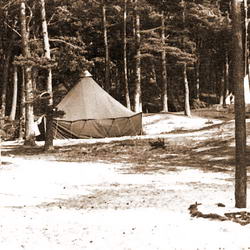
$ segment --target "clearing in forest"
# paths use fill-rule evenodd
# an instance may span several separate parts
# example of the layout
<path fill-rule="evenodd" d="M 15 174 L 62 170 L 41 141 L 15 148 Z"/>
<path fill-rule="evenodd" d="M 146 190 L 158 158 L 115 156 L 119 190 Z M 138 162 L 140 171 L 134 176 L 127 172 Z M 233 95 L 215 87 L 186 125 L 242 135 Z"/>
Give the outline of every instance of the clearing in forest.
<path fill-rule="evenodd" d="M 25 147 L 15 142 L 3 142 L 2 147 L 2 160 L 0 180 L 0 210 L 2 217 L 0 224 L 0 249 L 7 249 L 163 249 L 247 249 L 250 245 L 249 234 L 250 224 L 243 226 L 230 220 L 222 221 L 215 219 L 208 219 L 191 217 L 188 208 L 196 202 L 201 203 L 199 207 L 204 213 L 224 214 L 229 211 L 235 211 L 234 206 L 234 122 L 224 115 L 187 118 L 181 115 L 147 115 L 144 124 L 148 134 L 140 137 L 104 139 L 55 141 L 55 151 L 44 153 L 41 145 L 34 148 Z M 168 124 L 176 129 L 164 132 L 162 126 Z M 247 130 L 249 135 L 250 125 L 247 119 Z M 215 204 L 224 204 L 224 208 Z M 250 159 L 247 155 L 247 165 Z"/>

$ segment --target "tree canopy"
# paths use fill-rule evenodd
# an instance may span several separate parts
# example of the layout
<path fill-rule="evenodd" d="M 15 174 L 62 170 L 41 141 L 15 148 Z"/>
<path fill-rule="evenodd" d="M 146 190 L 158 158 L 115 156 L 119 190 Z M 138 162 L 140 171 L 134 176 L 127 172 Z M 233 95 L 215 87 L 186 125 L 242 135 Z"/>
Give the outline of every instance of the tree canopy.
<path fill-rule="evenodd" d="M 18 80 L 22 81 L 21 73 L 23 66 L 28 65 L 32 67 L 32 72 L 34 92 L 39 94 L 45 90 L 46 69 L 52 68 L 54 100 L 57 104 L 62 96 L 61 88 L 70 89 L 79 78 L 80 74 L 86 69 L 90 71 L 97 82 L 105 88 L 105 73 L 107 61 L 105 57 L 105 49 L 108 49 L 110 93 L 122 103 L 126 104 L 126 99 L 124 87 L 124 53 L 126 53 L 127 61 L 128 93 L 130 97 L 132 109 L 135 104 L 133 97 L 136 91 L 136 57 L 140 56 L 141 97 L 143 112 L 158 112 L 162 110 L 162 91 L 163 87 L 162 52 L 166 53 L 165 60 L 167 78 L 167 90 L 169 111 L 184 111 L 184 93 L 182 67 L 184 63 L 187 67 L 187 77 L 191 107 L 216 103 L 226 97 L 222 89 L 228 88 L 228 92 L 233 91 L 225 73 L 225 66 L 229 65 L 228 75 L 230 75 L 231 42 L 229 37 L 231 33 L 230 1 L 222 0 L 218 1 L 208 0 L 136 0 L 126 0 L 126 51 L 124 52 L 124 0 L 109 1 L 105 0 L 59 0 L 45 0 L 46 15 L 51 55 L 51 59 L 46 58 L 44 52 L 42 22 L 40 12 L 40 1 L 26 0 L 26 18 L 29 37 L 30 57 L 24 56 L 22 52 L 21 33 L 19 15 L 20 1 L 2 0 L 0 4 L 0 38 L 0 73 L 2 100 L 2 106 L 6 104 L 6 109 L 1 116 L 8 116 L 11 108 L 11 100 L 4 98 L 5 92 L 8 97 L 12 95 L 13 65 L 18 66 Z M 137 4 L 137 10 L 140 20 L 140 43 L 136 43 L 135 28 L 135 4 Z M 102 9 L 104 3 L 106 11 L 107 45 L 105 45 L 104 34 L 103 14 Z M 163 28 L 161 16 L 164 12 L 165 22 Z M 19 104 L 17 108 L 17 116 L 21 113 Z M 20 103 L 20 84 L 19 86 L 18 103 Z M 40 112 L 38 107 L 34 112 Z M 161 39 L 164 31 L 164 40 Z M 140 54 L 136 53 L 139 47 Z"/>

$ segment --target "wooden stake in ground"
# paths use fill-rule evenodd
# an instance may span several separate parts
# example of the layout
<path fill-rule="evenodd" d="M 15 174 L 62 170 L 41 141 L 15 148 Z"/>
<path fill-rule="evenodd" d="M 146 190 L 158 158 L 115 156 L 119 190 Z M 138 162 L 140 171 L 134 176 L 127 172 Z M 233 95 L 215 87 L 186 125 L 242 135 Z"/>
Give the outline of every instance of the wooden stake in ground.
<path fill-rule="evenodd" d="M 236 166 L 235 177 L 235 206 L 238 208 L 245 208 L 247 204 L 246 203 L 247 179 L 245 158 L 246 144 L 246 134 L 245 111 L 244 88 L 244 67 L 243 56 L 242 33 L 242 26 L 241 22 L 242 18 L 241 7 L 241 0 L 232 0 L 232 17 L 233 39 L 233 80 L 235 96 L 235 140 L 236 144 L 235 157 Z"/>

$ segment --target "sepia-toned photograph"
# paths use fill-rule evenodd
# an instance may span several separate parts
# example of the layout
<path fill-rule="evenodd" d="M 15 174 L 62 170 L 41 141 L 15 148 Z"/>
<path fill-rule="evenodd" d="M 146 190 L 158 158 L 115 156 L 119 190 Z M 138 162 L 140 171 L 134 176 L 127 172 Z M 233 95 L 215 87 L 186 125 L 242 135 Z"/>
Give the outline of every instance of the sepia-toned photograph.
<path fill-rule="evenodd" d="M 250 40 L 250 1 L 244 0 L 0 0 L 0 250 L 229 250 L 250 250 Z"/>

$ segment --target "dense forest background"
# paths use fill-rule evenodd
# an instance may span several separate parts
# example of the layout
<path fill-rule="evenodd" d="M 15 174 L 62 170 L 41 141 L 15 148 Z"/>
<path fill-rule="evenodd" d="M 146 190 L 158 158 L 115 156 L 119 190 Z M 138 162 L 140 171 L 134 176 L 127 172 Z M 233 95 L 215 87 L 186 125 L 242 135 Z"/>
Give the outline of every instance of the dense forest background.
<path fill-rule="evenodd" d="M 95 0 L 2 0 L 0 4 L 0 67 L 1 118 L 21 119 L 24 115 L 24 104 L 28 102 L 34 106 L 34 114 L 38 115 L 44 112 L 43 101 L 41 97 L 45 91 L 53 93 L 53 104 L 57 104 L 65 93 L 75 84 L 86 69 L 92 74 L 94 79 L 108 92 L 127 107 L 137 112 L 185 111 L 185 114 L 190 115 L 190 109 L 216 103 L 221 105 L 226 104 L 227 98 L 233 90 L 231 81 L 232 69 L 231 64 L 232 50 L 230 4 L 230 0 Z M 242 6 L 247 14 L 246 0 Z M 47 82 L 51 76 L 52 90 Z M 26 78 L 31 78 L 30 83 L 25 85 Z"/>

